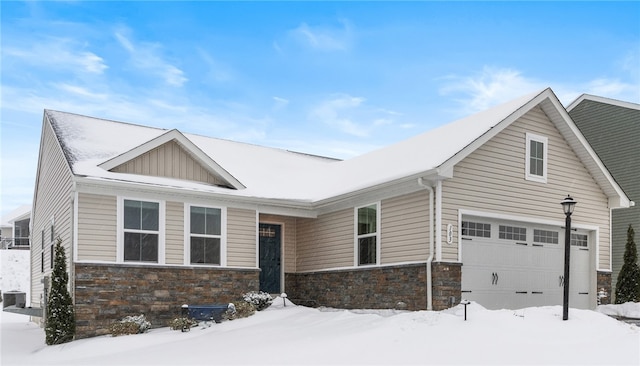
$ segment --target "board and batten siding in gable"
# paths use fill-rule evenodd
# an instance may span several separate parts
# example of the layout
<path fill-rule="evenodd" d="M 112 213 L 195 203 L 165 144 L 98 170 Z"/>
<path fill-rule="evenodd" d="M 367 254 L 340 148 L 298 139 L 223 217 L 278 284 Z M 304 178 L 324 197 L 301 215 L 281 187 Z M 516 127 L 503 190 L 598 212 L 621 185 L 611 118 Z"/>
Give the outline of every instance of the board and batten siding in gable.
<path fill-rule="evenodd" d="M 381 201 L 381 234 L 380 238 L 381 254 L 381 265 L 406 262 L 426 261 L 429 255 L 429 192 L 424 190 L 409 194 Z"/>
<path fill-rule="evenodd" d="M 257 219 L 255 210 L 232 208 L 227 208 L 227 265 L 231 267 L 248 267 L 253 268 L 257 267 L 256 258 L 257 260 L 257 244 L 256 240 L 257 236 Z"/>
<path fill-rule="evenodd" d="M 282 231 L 281 235 L 283 239 L 283 261 L 284 271 L 288 273 L 294 273 L 296 270 L 296 223 L 297 219 L 293 217 L 277 215 L 264 214 L 260 214 L 260 223 L 282 224 Z"/>
<path fill-rule="evenodd" d="M 336 268 L 353 267 L 354 263 L 354 209 L 350 208 L 322 215 L 316 218 L 299 218 L 297 221 L 296 272 L 304 272 Z"/>
<path fill-rule="evenodd" d="M 226 182 L 210 173 L 176 142 L 172 140 L 133 159 L 112 169 L 112 172 L 164 177 L 195 181 L 218 185 L 226 185 Z"/>
<path fill-rule="evenodd" d="M 115 262 L 117 257 L 117 198 L 114 196 L 80 193 L 78 195 L 77 250 L 77 257 L 79 261 L 96 261 Z"/>
<path fill-rule="evenodd" d="M 38 179 L 34 201 L 31 226 L 31 305 L 39 308 L 44 289 L 41 280 L 44 276 L 51 276 L 51 257 L 50 253 L 51 235 L 51 221 L 54 220 L 54 239 L 60 236 L 66 254 L 68 270 L 71 270 L 71 263 L 73 256 L 71 242 L 71 230 L 73 210 L 73 203 L 71 194 L 72 184 L 72 176 L 62 150 L 55 137 L 51 125 L 47 121 L 43 125 L 41 148 L 38 165 Z M 40 260 L 44 251 L 44 272 L 41 272 L 42 264 Z M 44 249 L 42 245 L 42 233 L 44 229 Z M 73 280 L 70 275 L 71 288 L 73 288 Z"/>
<path fill-rule="evenodd" d="M 504 214 L 564 222 L 565 217 L 559 202 L 569 194 L 578 202 L 572 217 L 574 225 L 589 225 L 599 227 L 599 269 L 610 269 L 609 240 L 609 216 L 608 199 L 601 189 L 553 124 L 539 107 L 535 107 L 457 164 L 454 168 L 453 178 L 443 181 L 442 198 L 442 257 L 444 261 L 458 261 L 458 240 L 457 236 L 458 210 L 462 209 Z M 548 161 L 547 184 L 525 180 L 526 132 L 548 137 Z M 446 244 L 446 224 L 454 225 L 454 239 L 452 244 Z"/>

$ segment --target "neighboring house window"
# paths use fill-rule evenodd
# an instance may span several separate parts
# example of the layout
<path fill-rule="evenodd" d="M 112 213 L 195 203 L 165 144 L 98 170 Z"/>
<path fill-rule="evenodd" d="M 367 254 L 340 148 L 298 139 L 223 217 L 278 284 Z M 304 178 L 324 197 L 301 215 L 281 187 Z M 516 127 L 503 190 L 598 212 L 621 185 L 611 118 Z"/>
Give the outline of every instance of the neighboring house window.
<path fill-rule="evenodd" d="M 200 207 L 190 206 L 190 224 L 189 241 L 190 245 L 189 250 L 191 264 L 206 264 L 221 265 L 222 226 L 222 209 L 218 208 Z"/>
<path fill-rule="evenodd" d="M 356 209 L 357 243 L 357 261 L 358 265 L 369 265 L 378 263 L 378 250 L 379 224 L 378 213 L 379 215 L 378 203 L 362 207 Z"/>
<path fill-rule="evenodd" d="M 536 243 L 551 244 L 558 244 L 559 242 L 559 235 L 557 231 L 544 230 L 538 229 L 534 229 L 534 240 L 532 240 Z"/>
<path fill-rule="evenodd" d="M 45 240 L 45 231 L 43 228 L 41 231 L 41 273 L 44 273 L 44 266 L 45 252 L 44 253 L 45 244 L 44 246 Z"/>
<path fill-rule="evenodd" d="M 147 262 L 158 262 L 160 235 L 160 204 L 156 202 L 138 201 L 125 199 L 123 205 L 123 224 L 124 238 L 123 245 L 124 261 Z"/>
<path fill-rule="evenodd" d="M 499 238 L 501 239 L 521 241 L 526 241 L 526 228 L 520 227 L 501 225 L 499 225 Z"/>
<path fill-rule="evenodd" d="M 52 269 L 54 265 L 54 248 L 55 236 L 54 225 L 52 221 L 50 229 L 50 268 Z"/>
<path fill-rule="evenodd" d="M 462 236 L 469 236 L 489 238 L 491 237 L 491 224 L 471 221 L 462 221 Z"/>
<path fill-rule="evenodd" d="M 526 136 L 526 173 L 525 175 L 527 180 L 529 180 L 546 183 L 547 179 L 547 151 L 548 139 L 545 137 L 527 133 Z"/>
<path fill-rule="evenodd" d="M 570 245 L 575 246 L 587 248 L 588 246 L 588 236 L 585 234 L 573 234 L 572 232 L 571 236 Z"/>

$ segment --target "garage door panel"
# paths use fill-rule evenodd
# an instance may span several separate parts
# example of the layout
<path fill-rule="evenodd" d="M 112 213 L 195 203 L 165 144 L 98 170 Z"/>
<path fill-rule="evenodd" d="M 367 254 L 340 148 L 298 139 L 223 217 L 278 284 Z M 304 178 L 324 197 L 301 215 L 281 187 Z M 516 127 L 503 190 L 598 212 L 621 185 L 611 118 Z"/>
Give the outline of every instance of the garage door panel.
<path fill-rule="evenodd" d="M 490 309 L 510 308 L 514 309 L 532 306 L 561 305 L 563 296 L 564 244 L 562 228 L 542 225 L 503 222 L 496 220 L 479 218 L 478 222 L 485 223 L 485 235 L 487 222 L 491 224 L 491 237 L 475 237 L 462 241 L 462 281 L 463 297 L 477 302 Z M 591 298 L 589 293 L 590 283 L 590 262 L 591 253 L 583 240 L 582 245 L 587 247 L 572 247 L 570 293 L 570 307 L 589 308 Z M 504 235 L 503 228 L 509 226 L 518 228 L 521 235 L 526 228 L 527 241 L 521 236 L 514 240 L 515 236 Z M 534 228 L 541 234 L 534 239 Z M 498 235 L 500 224 L 502 232 Z"/>

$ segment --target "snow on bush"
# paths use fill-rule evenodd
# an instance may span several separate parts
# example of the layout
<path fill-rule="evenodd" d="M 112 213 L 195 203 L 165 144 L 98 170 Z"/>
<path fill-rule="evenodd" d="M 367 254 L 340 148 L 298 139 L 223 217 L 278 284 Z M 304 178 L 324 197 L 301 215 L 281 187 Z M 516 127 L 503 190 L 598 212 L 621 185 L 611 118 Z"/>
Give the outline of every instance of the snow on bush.
<path fill-rule="evenodd" d="M 110 328 L 110 332 L 113 336 L 134 334 L 143 333 L 147 332 L 151 327 L 151 323 L 146 320 L 144 314 L 136 316 L 127 316 L 118 322 L 111 325 Z"/>
<path fill-rule="evenodd" d="M 171 329 L 174 330 L 189 331 L 191 327 L 197 326 L 199 324 L 197 320 L 191 318 L 185 317 L 182 317 L 178 318 L 174 318 L 169 324 Z"/>
<path fill-rule="evenodd" d="M 256 310 L 259 311 L 263 310 L 270 306 L 273 300 L 272 296 L 268 293 L 262 291 L 256 292 L 258 291 L 252 291 L 244 294 L 243 297 L 244 301 L 254 305 Z"/>
<path fill-rule="evenodd" d="M 231 320 L 248 317 L 252 315 L 256 312 L 256 307 L 251 303 L 244 301 L 240 301 L 235 304 L 229 304 L 233 305 L 233 311 L 228 310 L 224 315 L 224 319 Z M 231 305 L 230 308 L 231 310 Z"/>

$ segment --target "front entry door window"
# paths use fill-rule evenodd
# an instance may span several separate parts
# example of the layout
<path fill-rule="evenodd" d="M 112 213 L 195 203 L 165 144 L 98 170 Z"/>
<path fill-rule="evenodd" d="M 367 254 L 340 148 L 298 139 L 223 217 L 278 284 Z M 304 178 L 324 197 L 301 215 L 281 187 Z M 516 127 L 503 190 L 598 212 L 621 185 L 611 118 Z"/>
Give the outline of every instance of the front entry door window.
<path fill-rule="evenodd" d="M 268 293 L 275 294 L 280 293 L 281 289 L 281 226 L 273 224 L 259 224 L 259 266 L 261 270 L 260 275 L 260 290 Z"/>

